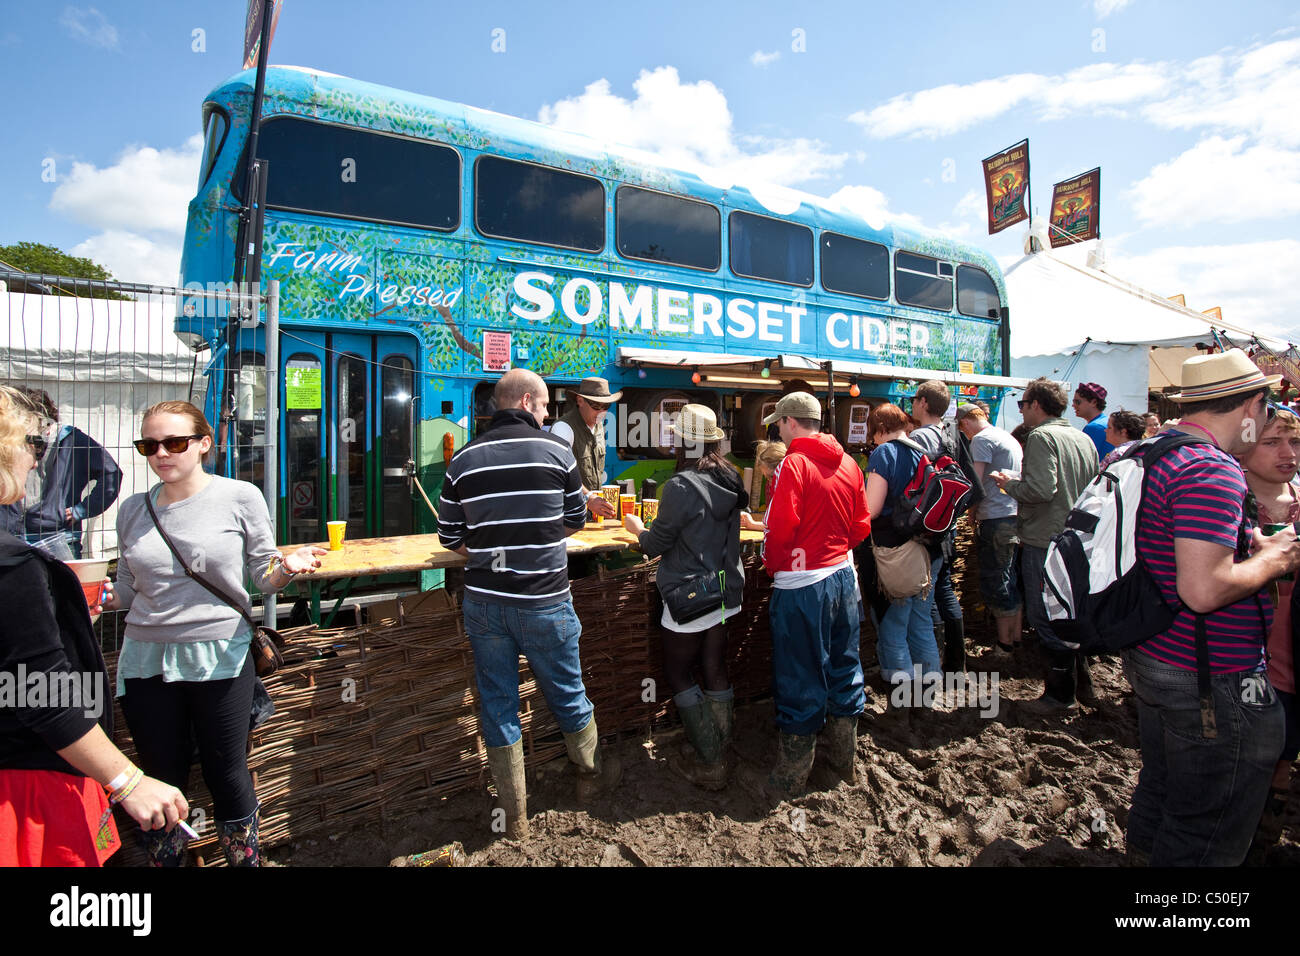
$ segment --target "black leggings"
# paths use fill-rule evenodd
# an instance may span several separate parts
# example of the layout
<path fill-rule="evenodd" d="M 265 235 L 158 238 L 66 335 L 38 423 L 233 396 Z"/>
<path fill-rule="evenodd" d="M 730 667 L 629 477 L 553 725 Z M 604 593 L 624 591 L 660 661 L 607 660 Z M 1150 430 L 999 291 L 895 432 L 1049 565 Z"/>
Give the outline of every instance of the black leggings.
<path fill-rule="evenodd" d="M 238 677 L 215 681 L 165 683 L 161 676 L 125 680 L 125 694 L 121 700 L 122 710 L 135 743 L 141 768 L 147 774 L 186 791 L 196 742 L 204 779 L 213 797 L 213 814 L 217 821 L 243 820 L 256 810 L 257 801 L 247 763 L 246 751 L 255 678 L 254 666 L 249 659 Z"/>
<path fill-rule="evenodd" d="M 697 662 L 701 673 L 703 689 L 711 691 L 722 691 L 730 687 L 726 667 L 726 627 L 720 624 L 702 632 L 694 633 L 683 633 L 663 629 L 663 642 L 665 672 L 673 694 L 681 693 L 697 683 L 692 674 Z"/>

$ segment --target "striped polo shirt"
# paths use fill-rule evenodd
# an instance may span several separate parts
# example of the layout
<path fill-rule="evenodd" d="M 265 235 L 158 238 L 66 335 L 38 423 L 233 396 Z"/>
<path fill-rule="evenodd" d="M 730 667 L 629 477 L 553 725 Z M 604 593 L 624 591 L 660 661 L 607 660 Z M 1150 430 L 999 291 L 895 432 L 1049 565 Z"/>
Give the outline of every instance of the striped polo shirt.
<path fill-rule="evenodd" d="M 1140 644 L 1142 650 L 1166 665 L 1196 671 L 1195 614 L 1182 607 L 1177 595 L 1174 538 L 1206 541 L 1236 550 L 1247 486 L 1239 462 L 1211 444 L 1193 444 L 1172 450 L 1154 465 L 1148 478 L 1137 537 L 1137 551 L 1148 567 L 1168 604 L 1180 609 L 1170 629 Z M 1266 589 L 1210 613 L 1206 618 L 1211 673 L 1226 673 L 1255 669 L 1264 663 L 1265 638 L 1273 611 Z"/>
<path fill-rule="evenodd" d="M 440 494 L 438 535 L 444 547 L 454 550 L 464 545 L 470 553 L 465 576 L 465 598 L 524 607 L 543 607 L 567 601 L 570 597 L 567 567 L 566 528 L 581 528 L 585 522 L 586 504 L 574 455 L 567 443 L 540 430 L 532 416 L 518 408 L 496 412 L 486 431 L 453 455 Z"/>

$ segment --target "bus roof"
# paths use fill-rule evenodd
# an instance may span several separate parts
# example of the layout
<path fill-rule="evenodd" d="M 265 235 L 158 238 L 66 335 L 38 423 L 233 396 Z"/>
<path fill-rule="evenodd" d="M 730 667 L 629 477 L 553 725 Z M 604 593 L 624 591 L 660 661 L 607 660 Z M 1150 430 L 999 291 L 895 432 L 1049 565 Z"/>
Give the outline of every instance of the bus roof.
<path fill-rule="evenodd" d="M 469 148 L 521 155 L 540 163 L 667 192 L 686 195 L 748 211 L 772 215 L 904 249 L 979 266 L 989 272 L 1005 302 L 1006 290 L 997 260 L 983 250 L 935 232 L 869 220 L 840 203 L 796 189 L 757 182 L 736 183 L 724 172 L 700 163 L 693 171 L 666 165 L 662 157 L 645 150 L 602 142 L 587 136 L 486 109 L 469 106 L 304 67 L 274 65 L 267 70 L 263 116 L 296 115 L 398 134 L 442 141 Z M 250 69 L 236 74 L 212 90 L 207 100 L 230 103 L 251 97 L 256 73 Z"/>

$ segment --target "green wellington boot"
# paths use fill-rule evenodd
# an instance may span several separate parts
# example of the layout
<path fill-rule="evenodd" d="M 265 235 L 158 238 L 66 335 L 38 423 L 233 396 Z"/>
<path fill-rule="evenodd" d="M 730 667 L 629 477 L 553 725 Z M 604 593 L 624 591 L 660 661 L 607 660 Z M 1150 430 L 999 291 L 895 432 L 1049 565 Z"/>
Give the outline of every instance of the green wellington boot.
<path fill-rule="evenodd" d="M 571 762 L 577 767 L 577 803 L 584 805 L 615 788 L 621 779 L 622 772 L 621 761 L 615 753 L 604 754 L 600 746 L 597 725 L 593 715 L 587 726 L 577 733 L 563 735 Z"/>
<path fill-rule="evenodd" d="M 674 701 L 691 745 L 680 757 L 669 757 L 669 767 L 695 785 L 708 790 L 720 790 L 726 786 L 726 766 L 722 758 L 722 737 L 706 699 L 697 685 L 674 696 Z"/>
<path fill-rule="evenodd" d="M 724 761 L 730 748 L 734 726 L 734 688 L 730 687 L 721 691 L 703 690 L 706 708 L 711 714 L 718 729 L 721 741 L 721 749 Z"/>
<path fill-rule="evenodd" d="M 508 839 L 525 840 L 529 838 L 529 827 L 527 814 L 524 758 L 522 739 L 506 747 L 487 747 L 488 764 L 498 796 L 498 807 L 505 811 L 505 835 Z"/>
<path fill-rule="evenodd" d="M 848 717 L 829 716 L 824 732 L 827 746 L 827 760 L 830 765 L 848 784 L 853 785 L 857 783 L 856 760 L 856 749 L 858 716 Z"/>

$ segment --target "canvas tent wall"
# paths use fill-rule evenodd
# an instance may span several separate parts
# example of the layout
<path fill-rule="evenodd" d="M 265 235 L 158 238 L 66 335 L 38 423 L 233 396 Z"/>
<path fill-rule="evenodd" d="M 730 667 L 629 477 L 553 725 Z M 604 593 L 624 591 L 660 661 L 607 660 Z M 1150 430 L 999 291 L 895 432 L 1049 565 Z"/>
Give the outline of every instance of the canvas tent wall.
<path fill-rule="evenodd" d="M 191 379 L 199 390 L 206 380 L 195 372 L 195 354 L 173 334 L 174 298 L 162 296 L 144 296 L 128 301 L 0 292 L 0 382 L 46 390 L 59 408 L 61 424 L 73 425 L 103 445 L 123 472 L 118 502 L 151 486 L 155 478 L 130 443 L 137 437 L 141 414 L 147 407 L 160 401 L 191 398 Z M 85 524 L 87 555 L 117 556 L 116 502 L 107 512 Z"/>
<path fill-rule="evenodd" d="M 1149 390 L 1177 384 L 1182 360 L 1196 353 L 1196 343 L 1214 344 L 1213 328 L 1227 329 L 1234 342 L 1249 342 L 1253 333 L 1229 326 L 1143 288 L 1095 268 L 1073 262 L 1056 252 L 1044 250 L 1026 255 L 1005 271 L 1011 322 L 1012 375 L 1027 378 L 1042 376 L 1068 382 L 1070 388 L 1085 380 L 1099 383 L 1108 390 L 1107 412 L 1122 408 L 1146 412 Z M 1010 429 L 1022 420 L 1013 402 L 1005 402 L 999 424 Z M 1082 424 L 1067 408 L 1066 419 Z M 1280 349 L 1286 344 L 1263 340 Z"/>

